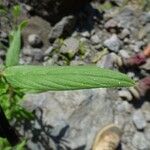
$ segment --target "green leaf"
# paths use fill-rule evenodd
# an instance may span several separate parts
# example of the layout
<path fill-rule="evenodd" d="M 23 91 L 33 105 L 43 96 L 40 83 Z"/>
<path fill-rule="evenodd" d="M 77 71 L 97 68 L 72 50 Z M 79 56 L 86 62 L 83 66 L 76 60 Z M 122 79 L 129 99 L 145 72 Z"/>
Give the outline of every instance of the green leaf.
<path fill-rule="evenodd" d="M 100 88 L 123 87 L 133 86 L 134 85 L 134 81 L 132 80 L 127 76 L 121 73 L 106 69 L 99 68 L 94 66 L 55 66 L 51 67 L 37 66 L 12 66 L 14 67 L 10 67 L 6 68 L 3 74 L 9 84 L 16 88 L 20 88 L 30 92 L 41 92 L 51 90 L 57 91 L 62 90 L 77 90 L 81 89 Z"/>
<path fill-rule="evenodd" d="M 11 37 L 12 35 L 12 37 L 10 41 L 10 45 L 7 51 L 6 58 L 6 64 L 7 68 L 9 66 L 13 66 L 18 64 L 19 60 L 19 55 L 21 47 L 21 30 L 19 26 L 18 29 L 12 33 Z"/>
<path fill-rule="evenodd" d="M 21 15 L 21 9 L 20 5 L 15 5 L 14 7 L 13 5 L 12 12 L 13 16 L 17 18 L 18 17 Z"/>
<path fill-rule="evenodd" d="M 26 27 L 27 27 L 28 23 L 28 20 L 23 20 L 19 25 L 19 27 L 21 31 Z"/>

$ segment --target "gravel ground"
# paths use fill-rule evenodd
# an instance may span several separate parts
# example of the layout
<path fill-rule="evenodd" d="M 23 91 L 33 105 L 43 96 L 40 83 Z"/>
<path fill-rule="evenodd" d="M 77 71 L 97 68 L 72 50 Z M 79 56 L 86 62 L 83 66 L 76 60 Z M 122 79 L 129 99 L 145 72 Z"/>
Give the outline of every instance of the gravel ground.
<path fill-rule="evenodd" d="M 150 65 L 150 58 L 147 58 L 145 62 L 141 65 L 134 66 L 127 63 L 130 57 L 143 53 L 145 47 L 150 44 L 150 11 L 146 11 L 147 8 L 143 9 L 139 5 L 133 4 L 123 5 L 123 0 L 117 0 L 115 1 L 118 6 L 111 6 L 109 2 L 102 4 L 95 2 L 87 6 L 75 16 L 73 15 L 65 16 L 53 26 L 48 22 L 40 17 L 36 16 L 31 16 L 29 19 L 29 25 L 23 32 L 23 42 L 22 53 L 20 57 L 20 64 L 39 64 L 52 66 L 53 65 L 77 65 L 94 64 L 98 66 L 122 71 L 138 82 L 145 77 L 149 77 Z M 22 122 L 17 124 L 20 134 L 28 138 L 27 149 L 32 150 L 47 150 L 51 149 L 55 150 L 72 149 L 90 150 L 96 133 L 105 126 L 111 123 L 114 123 L 122 129 L 123 133 L 120 149 L 125 150 L 150 150 L 150 95 L 146 94 L 143 90 L 139 90 L 123 88 L 124 89 L 98 89 L 58 92 L 49 92 L 38 94 L 26 94 L 22 105 L 36 114 L 36 120 L 29 122 Z M 5 57 L 5 51 L 0 48 L 0 61 L 2 64 Z M 4 43 L 7 36 L 5 32 L 1 32 L 1 38 Z M 141 89 L 145 89 L 146 85 L 141 83 Z M 146 88 L 147 92 L 150 88 Z M 123 64 L 128 64 L 127 66 Z"/>

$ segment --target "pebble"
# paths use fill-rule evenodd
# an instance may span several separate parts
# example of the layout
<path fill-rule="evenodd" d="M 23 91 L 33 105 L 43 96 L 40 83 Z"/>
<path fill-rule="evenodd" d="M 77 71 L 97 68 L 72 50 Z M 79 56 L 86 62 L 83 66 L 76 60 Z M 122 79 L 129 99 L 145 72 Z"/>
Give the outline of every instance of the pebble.
<path fill-rule="evenodd" d="M 66 16 L 64 17 L 57 23 L 55 25 L 51 30 L 49 36 L 49 40 L 50 42 L 54 42 L 57 38 L 64 37 L 65 37 L 72 33 L 73 30 L 75 26 L 76 22 L 76 17 L 72 15 L 68 15 L 70 16 Z"/>
<path fill-rule="evenodd" d="M 138 149 L 136 150 L 149 150 L 150 149 L 149 142 L 145 137 L 145 135 L 141 132 L 136 132 L 133 137 L 132 141 L 132 145 L 136 148 Z"/>
<path fill-rule="evenodd" d="M 150 102 L 144 102 L 144 104 L 142 106 L 142 110 L 145 118 L 147 122 L 150 122 Z"/>
<path fill-rule="evenodd" d="M 133 122 L 138 130 L 141 130 L 145 128 L 147 124 L 146 125 L 146 121 L 143 113 L 140 109 L 135 111 L 134 110 L 132 117 Z"/>
<path fill-rule="evenodd" d="M 81 32 L 81 36 L 88 38 L 90 37 L 90 33 L 87 31 L 83 31 L 85 32 Z"/>
<path fill-rule="evenodd" d="M 118 90 L 118 95 L 123 99 L 130 101 L 131 101 L 133 97 L 132 97 L 131 93 L 127 90 L 120 90 L 119 92 Z"/>
<path fill-rule="evenodd" d="M 150 71 L 150 59 L 149 57 L 146 61 L 146 63 L 139 67 L 142 69 L 147 70 L 145 71 Z"/>
<path fill-rule="evenodd" d="M 145 128 L 144 133 L 147 140 L 150 141 L 150 124 L 149 126 Z"/>
<path fill-rule="evenodd" d="M 73 58 L 76 53 L 78 52 L 79 48 L 79 42 L 76 38 L 70 37 L 72 38 L 66 38 L 68 39 L 64 40 L 64 42 L 61 47 L 60 50 L 61 53 L 64 54 L 68 54 L 66 55 L 70 58 Z"/>
<path fill-rule="evenodd" d="M 119 52 L 119 55 L 123 58 L 129 58 L 130 56 L 128 52 L 126 51 L 128 50 L 123 50 L 122 48 Z"/>
<path fill-rule="evenodd" d="M 43 43 L 39 35 L 35 34 L 30 34 L 28 37 L 28 41 L 30 45 L 31 46 L 35 48 L 41 48 L 43 44 Z"/>
<path fill-rule="evenodd" d="M 33 53 L 32 57 L 34 62 L 42 62 L 44 58 L 43 51 L 41 49 L 35 48 L 37 49 L 33 49 Z"/>
<path fill-rule="evenodd" d="M 99 36 L 98 38 L 98 34 L 97 36 L 96 34 L 92 36 L 91 39 L 92 43 L 94 44 L 98 44 L 100 41 Z"/>
<path fill-rule="evenodd" d="M 121 43 L 121 42 L 117 36 L 116 34 L 113 34 L 110 38 L 105 40 L 104 42 L 104 46 L 105 46 L 110 50 L 114 52 L 119 52 L 119 48 L 120 49 L 122 44 Z"/>
<path fill-rule="evenodd" d="M 104 26 L 107 30 L 114 28 L 116 28 L 118 26 L 118 22 L 113 19 L 111 19 L 107 21 Z"/>
<path fill-rule="evenodd" d="M 48 56 L 53 50 L 53 46 L 50 46 L 44 53 L 45 56 Z"/>
<path fill-rule="evenodd" d="M 116 104 L 116 110 L 121 113 L 121 112 L 125 112 L 130 113 L 132 110 L 131 105 L 126 101 L 117 101 Z"/>
<path fill-rule="evenodd" d="M 6 54 L 6 52 L 5 51 L 0 49 L 0 56 L 3 60 Z"/>
<path fill-rule="evenodd" d="M 129 30 L 125 28 L 125 30 L 124 28 L 119 36 L 121 40 L 122 38 L 122 40 L 127 37 L 129 37 L 131 33 L 130 32 Z"/>

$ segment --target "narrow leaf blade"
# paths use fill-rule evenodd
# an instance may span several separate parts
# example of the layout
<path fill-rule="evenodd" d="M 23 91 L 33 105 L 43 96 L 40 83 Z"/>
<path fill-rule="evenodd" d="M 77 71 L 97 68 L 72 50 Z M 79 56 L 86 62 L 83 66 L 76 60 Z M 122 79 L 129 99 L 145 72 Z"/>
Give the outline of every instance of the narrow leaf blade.
<path fill-rule="evenodd" d="M 10 40 L 10 45 L 7 51 L 6 58 L 6 65 L 7 67 L 17 65 L 19 61 L 19 55 L 21 47 L 21 32 L 20 27 L 15 31 L 13 32 L 13 36 L 11 42 Z"/>
<path fill-rule="evenodd" d="M 76 90 L 83 89 L 98 88 L 102 88 L 123 87 L 127 87 L 132 86 L 134 85 L 134 81 L 132 80 L 127 76 L 121 73 L 106 69 L 99 68 L 94 66 L 63 66 L 65 67 L 59 66 L 48 67 L 40 66 L 12 66 L 14 67 L 9 67 L 5 69 L 4 73 L 3 73 L 8 83 L 12 85 L 14 87 L 23 89 L 27 91 L 41 92 L 51 90 L 55 91 L 66 90 Z"/>

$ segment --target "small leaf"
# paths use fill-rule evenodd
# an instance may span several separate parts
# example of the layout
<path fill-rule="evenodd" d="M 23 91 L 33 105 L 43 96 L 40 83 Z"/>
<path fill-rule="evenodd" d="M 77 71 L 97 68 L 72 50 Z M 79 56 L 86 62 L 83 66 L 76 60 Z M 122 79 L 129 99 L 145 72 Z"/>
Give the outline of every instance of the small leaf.
<path fill-rule="evenodd" d="M 15 31 L 11 33 L 13 34 L 9 37 L 11 37 L 10 40 L 10 45 L 7 51 L 6 58 L 6 64 L 7 68 L 9 66 L 13 66 L 18 64 L 19 60 L 19 55 L 21 47 L 21 31 L 20 27 Z"/>
<path fill-rule="evenodd" d="M 15 5 L 14 7 L 13 5 L 12 12 L 13 16 L 17 18 L 18 17 L 21 15 L 21 9 L 20 5 Z"/>
<path fill-rule="evenodd" d="M 81 89 L 100 88 L 122 87 L 127 87 L 132 86 L 134 85 L 134 81 L 132 80 L 127 76 L 121 73 L 106 69 L 99 68 L 94 66 L 55 66 L 51 67 L 37 66 L 12 66 L 14 67 L 10 67 L 6 68 L 3 74 L 9 84 L 10 84 L 15 88 L 19 88 L 25 90 L 23 91 L 37 92 L 41 92 L 51 90 L 57 91 L 64 90 L 77 90 Z"/>

